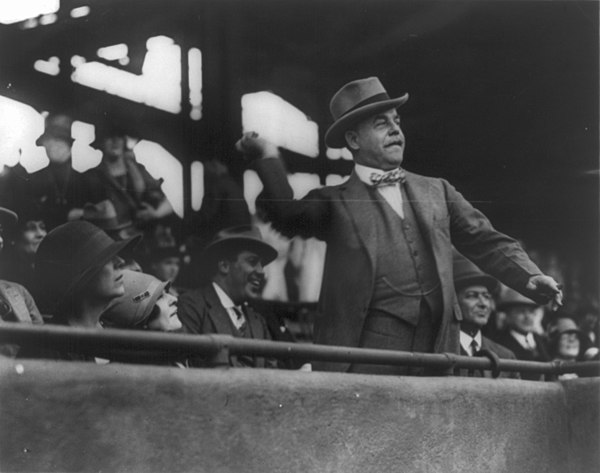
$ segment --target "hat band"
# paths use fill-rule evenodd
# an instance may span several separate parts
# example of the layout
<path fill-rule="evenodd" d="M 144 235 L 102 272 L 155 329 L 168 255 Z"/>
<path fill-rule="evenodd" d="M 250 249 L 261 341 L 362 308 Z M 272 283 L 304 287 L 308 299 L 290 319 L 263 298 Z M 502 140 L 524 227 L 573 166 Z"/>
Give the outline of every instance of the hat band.
<path fill-rule="evenodd" d="M 389 95 L 385 92 L 383 92 L 372 96 L 358 103 L 346 111 L 341 115 L 336 119 L 339 119 L 359 108 L 364 106 L 383 101 L 390 100 Z"/>

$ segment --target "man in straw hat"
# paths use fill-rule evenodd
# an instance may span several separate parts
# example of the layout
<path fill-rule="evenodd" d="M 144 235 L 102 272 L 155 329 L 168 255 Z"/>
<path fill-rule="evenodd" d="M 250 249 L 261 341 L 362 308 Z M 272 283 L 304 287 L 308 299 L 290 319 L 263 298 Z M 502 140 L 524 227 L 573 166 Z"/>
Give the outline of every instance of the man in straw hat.
<path fill-rule="evenodd" d="M 457 300 L 462 316 L 462 320 L 460 324 L 460 351 L 463 356 L 480 356 L 483 350 L 495 353 L 499 358 L 510 359 L 516 359 L 515 355 L 508 349 L 484 336 L 481 331 L 487 324 L 494 308 L 494 294 L 499 290 L 499 284 L 496 279 L 484 273 L 471 262 L 455 251 L 454 258 L 454 283 L 457 295 Z M 461 369 L 461 374 L 480 377 L 491 377 L 491 372 L 487 370 L 482 373 L 478 371 L 462 373 Z M 520 378 L 518 373 L 509 373 L 501 372 L 500 377 Z"/>
<path fill-rule="evenodd" d="M 542 302 L 561 303 L 562 295 L 558 284 L 539 270 L 515 240 L 496 231 L 484 215 L 463 198 L 446 180 L 413 174 L 401 168 L 406 141 L 400 125 L 399 109 L 408 99 L 408 94 L 395 98 L 390 97 L 377 77 L 371 77 L 347 83 L 332 98 L 330 108 L 334 121 L 325 135 L 325 143 L 332 148 L 348 147 L 356 164 L 352 175 L 344 184 L 314 190 L 301 200 L 295 200 L 277 148 L 254 133 L 246 133 L 238 143 L 238 149 L 251 159 L 264 185 L 264 205 L 275 227 L 286 235 L 315 236 L 328 242 L 328 250 L 320 299 L 321 313 L 315 324 L 315 342 L 324 344 L 428 352 L 459 352 L 459 331 L 460 313 L 456 311 L 452 269 L 452 245 L 493 276 Z M 358 371 L 350 365 L 325 363 L 317 366 L 322 369 Z M 359 371 L 387 373 L 403 373 L 399 369 L 362 366 Z"/>
<path fill-rule="evenodd" d="M 225 229 L 217 233 L 213 240 L 205 248 L 201 257 L 201 264 L 207 271 L 210 281 L 198 289 L 186 292 L 179 299 L 179 317 L 183 325 L 183 332 L 194 334 L 223 334 L 246 338 L 271 340 L 271 336 L 263 317 L 247 305 L 247 301 L 260 296 L 265 283 L 264 267 L 277 257 L 276 249 L 264 242 L 258 229 L 250 224 Z M 238 367 L 260 367 L 275 368 L 276 364 L 273 360 L 247 356 L 239 356 L 230 358 L 230 365 Z M 189 361 L 191 366 L 201 366 L 205 365 L 202 359 L 196 358 Z"/>

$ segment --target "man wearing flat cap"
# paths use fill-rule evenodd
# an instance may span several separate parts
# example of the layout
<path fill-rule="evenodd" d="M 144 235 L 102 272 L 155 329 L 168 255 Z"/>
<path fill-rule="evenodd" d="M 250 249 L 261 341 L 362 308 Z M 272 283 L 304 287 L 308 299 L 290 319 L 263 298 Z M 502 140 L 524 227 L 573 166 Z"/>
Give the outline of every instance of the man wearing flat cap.
<path fill-rule="evenodd" d="M 471 262 L 455 251 L 454 258 L 454 283 L 456 291 L 458 304 L 463 318 L 460 324 L 460 354 L 464 356 L 480 356 L 486 351 L 496 354 L 499 358 L 516 360 L 515 355 L 508 349 L 484 336 L 481 329 L 487 325 L 494 308 L 494 295 L 499 291 L 499 284 L 496 279 L 484 273 Z M 461 370 L 461 375 L 481 377 L 492 377 L 491 371 L 486 370 L 482 372 L 478 370 L 473 371 Z M 501 372 L 500 377 L 520 378 L 518 373 L 510 372 Z"/>
<path fill-rule="evenodd" d="M 459 329 L 461 316 L 456 307 L 452 265 L 452 245 L 483 269 L 500 280 L 542 302 L 561 303 L 562 295 L 556 282 L 541 272 L 515 240 L 495 230 L 485 216 L 464 199 L 456 189 L 443 179 L 424 177 L 401 169 L 406 141 L 401 128 L 398 110 L 408 99 L 408 94 L 391 99 L 377 77 L 370 77 L 345 84 L 332 98 L 330 108 L 334 121 L 325 136 L 326 145 L 333 148 L 348 147 L 356 165 L 349 179 L 338 186 L 328 186 L 311 191 L 302 200 L 295 200 L 277 148 L 254 133 L 244 134 L 237 147 L 252 161 L 264 185 L 263 204 L 275 228 L 285 235 L 316 236 L 328 244 L 320 302 L 320 314 L 315 323 L 314 342 L 323 344 L 423 352 L 444 352 L 459 353 Z M 406 370 L 396 367 L 323 363 L 314 366 L 319 369 L 374 373 L 405 374 Z"/>
<path fill-rule="evenodd" d="M 258 228 L 249 225 L 226 228 L 219 232 L 206 247 L 201 256 L 201 264 L 211 281 L 195 290 L 185 292 L 178 300 L 178 313 L 183 326 L 183 332 L 193 334 L 223 334 L 244 338 L 272 340 L 265 319 L 247 304 L 247 300 L 256 299 L 261 295 L 265 282 L 264 267 L 276 258 L 277 254 L 275 249 L 263 241 Z M 251 367 L 276 368 L 276 362 L 270 359 L 248 356 L 231 356 L 230 365 L 236 367 Z M 189 365 L 198 367 L 206 366 L 206 362 L 198 357 L 189 360 Z"/>

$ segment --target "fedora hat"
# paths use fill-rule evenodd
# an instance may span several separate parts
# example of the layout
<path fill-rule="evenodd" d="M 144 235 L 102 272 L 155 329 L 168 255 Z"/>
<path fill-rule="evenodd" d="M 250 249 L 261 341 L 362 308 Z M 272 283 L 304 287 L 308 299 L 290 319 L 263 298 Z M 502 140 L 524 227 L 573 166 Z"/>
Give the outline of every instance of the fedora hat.
<path fill-rule="evenodd" d="M 218 232 L 212 240 L 208 244 L 202 252 L 201 259 L 204 263 L 214 262 L 217 258 L 230 251 L 241 251 L 245 250 L 255 252 L 261 259 L 263 265 L 267 265 L 277 257 L 278 253 L 272 246 L 264 242 L 258 227 L 251 225 L 242 225 L 224 229 Z"/>
<path fill-rule="evenodd" d="M 125 250 L 134 247 L 142 237 L 138 236 L 118 242 L 114 240 L 98 227 L 84 220 L 78 220 L 65 223 L 53 229 L 41 242 L 36 254 L 35 269 L 38 280 L 42 287 L 52 295 L 56 308 L 79 290 L 85 287 L 107 262 Z"/>
<path fill-rule="evenodd" d="M 170 285 L 169 281 L 163 282 L 153 276 L 144 273 L 128 270 L 123 270 L 123 279 L 125 294 L 111 301 L 100 317 L 111 325 L 124 328 L 142 327 L 150 316 L 157 301 L 163 292 Z"/>
<path fill-rule="evenodd" d="M 505 287 L 504 291 L 498 304 L 498 309 L 503 310 L 508 309 L 508 308 L 521 305 L 522 306 L 539 307 L 540 305 L 531 299 L 523 295 L 516 291 L 511 288 Z"/>
<path fill-rule="evenodd" d="M 41 146 L 44 138 L 49 137 L 59 138 L 71 144 L 74 141 L 71 135 L 71 128 L 73 120 L 70 116 L 63 114 L 49 114 L 45 120 L 45 129 L 42 135 L 39 136 L 35 142 L 37 146 Z"/>
<path fill-rule="evenodd" d="M 348 83 L 335 93 L 330 102 L 330 111 L 334 121 L 325 134 L 325 143 L 332 148 L 341 148 L 346 146 L 344 134 L 351 127 L 362 119 L 379 112 L 393 108 L 397 108 L 408 100 L 408 94 L 395 98 L 390 98 L 387 92 L 377 77 L 371 77 L 364 79 L 356 80 Z"/>
<path fill-rule="evenodd" d="M 491 276 L 481 271 L 476 265 L 455 250 L 453 258 L 454 285 L 457 292 L 458 292 L 466 287 L 476 285 L 481 285 L 487 288 L 491 293 L 495 293 L 499 289 L 499 284 L 497 280 Z"/>

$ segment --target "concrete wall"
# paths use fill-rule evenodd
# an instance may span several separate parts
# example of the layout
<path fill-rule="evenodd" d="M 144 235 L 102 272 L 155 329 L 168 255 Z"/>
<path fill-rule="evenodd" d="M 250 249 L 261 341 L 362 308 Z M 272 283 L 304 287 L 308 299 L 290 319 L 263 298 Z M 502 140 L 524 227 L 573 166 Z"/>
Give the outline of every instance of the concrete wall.
<path fill-rule="evenodd" d="M 539 383 L 523 381 L 456 378 L 419 378 L 248 370 L 183 370 L 175 368 L 4 360 L 0 362 L 0 471 L 111 471 L 278 472 L 550 472 L 598 472 L 599 418 L 599 379 L 575 380 L 564 383 Z"/>

